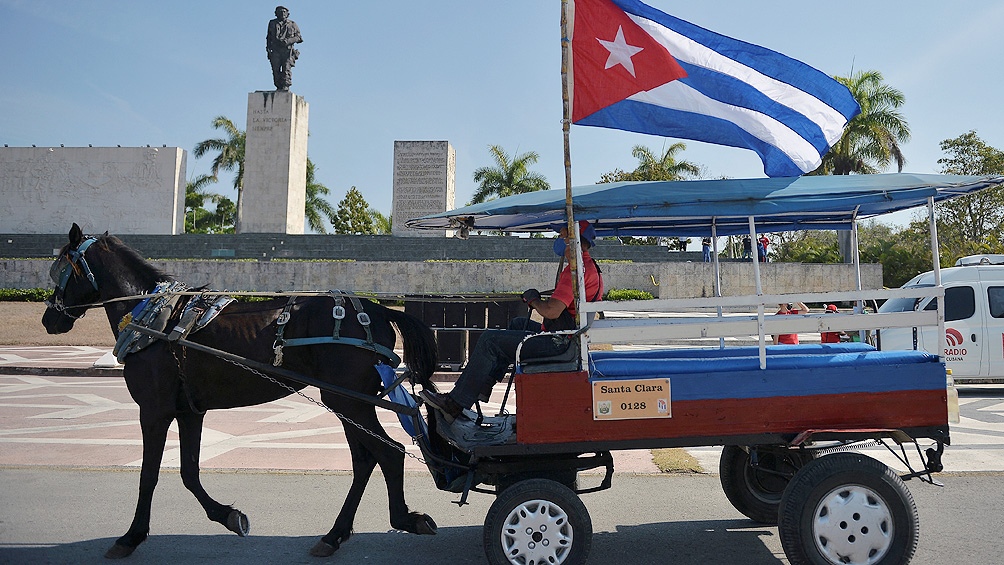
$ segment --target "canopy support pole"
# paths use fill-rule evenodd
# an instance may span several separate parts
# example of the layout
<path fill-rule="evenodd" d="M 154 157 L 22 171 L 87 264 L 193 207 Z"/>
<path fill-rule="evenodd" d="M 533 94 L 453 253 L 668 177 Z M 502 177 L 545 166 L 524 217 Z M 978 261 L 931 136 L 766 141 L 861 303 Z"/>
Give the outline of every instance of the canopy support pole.
<path fill-rule="evenodd" d="M 934 199 L 932 195 L 927 202 L 929 218 L 929 226 L 931 241 L 933 268 L 935 283 L 936 288 L 942 289 L 942 296 L 938 301 L 937 314 L 938 312 L 938 354 L 943 362 L 945 358 L 944 354 L 946 349 L 945 316 L 945 302 L 942 283 L 940 263 L 940 253 L 934 203 Z"/>
<path fill-rule="evenodd" d="M 752 256 L 756 294 L 759 299 L 758 309 L 757 313 L 759 334 L 758 339 L 760 368 L 762 370 L 766 368 L 766 355 L 764 307 L 762 298 L 763 294 L 759 264 L 759 254 L 755 252 Z M 757 242 L 754 216 L 749 216 L 748 218 L 751 242 Z"/>
<path fill-rule="evenodd" d="M 856 290 L 860 293 L 862 290 L 862 283 L 860 262 L 859 239 L 859 233 L 857 219 L 858 210 L 856 207 L 851 222 L 851 244 L 852 262 L 855 270 L 856 282 Z M 865 310 L 864 300 L 860 296 L 856 302 L 855 313 L 862 314 Z M 866 342 L 866 330 L 858 330 L 859 338 L 862 343 Z"/>
<path fill-rule="evenodd" d="M 721 282 L 719 258 L 716 218 L 712 217 L 711 227 L 712 237 L 713 268 L 714 270 L 714 287 L 715 297 L 722 297 L 721 288 Z M 717 307 L 717 317 L 722 318 L 724 313 L 720 303 Z M 725 337 L 719 337 L 719 345 L 720 349 L 725 349 Z"/>
<path fill-rule="evenodd" d="M 568 72 L 570 67 L 572 30 L 574 22 L 568 19 L 568 0 L 561 0 L 561 73 L 563 117 L 562 121 L 565 185 L 565 205 L 567 232 L 572 238 L 574 250 L 570 257 L 569 264 L 573 282 L 574 300 L 576 307 L 575 321 L 578 328 L 585 328 L 588 318 L 582 314 L 585 303 L 585 294 L 584 269 L 579 268 L 583 261 L 579 229 L 574 217 L 573 206 L 570 152 L 570 92 L 568 82 Z M 580 358 L 583 370 L 588 370 L 588 341 L 584 332 L 581 336 Z"/>

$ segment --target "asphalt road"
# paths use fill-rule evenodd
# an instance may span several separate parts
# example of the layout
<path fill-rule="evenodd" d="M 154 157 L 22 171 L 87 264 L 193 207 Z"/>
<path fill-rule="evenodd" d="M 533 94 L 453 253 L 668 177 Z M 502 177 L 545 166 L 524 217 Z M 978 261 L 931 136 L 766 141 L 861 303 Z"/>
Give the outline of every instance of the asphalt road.
<path fill-rule="evenodd" d="M 194 498 L 184 490 L 177 472 L 163 472 L 154 503 L 151 536 L 127 562 L 148 564 L 175 563 L 320 563 L 306 553 L 333 520 L 350 480 L 347 474 L 236 472 L 206 472 L 204 482 L 218 500 L 232 502 L 250 516 L 251 536 L 242 539 L 207 520 Z M 611 490 L 582 496 L 592 518 L 594 533 L 590 563 L 702 565 L 711 563 L 786 564 L 776 528 L 751 523 L 731 507 L 722 493 L 717 476 L 621 475 L 616 476 Z M 0 469 L 0 563 L 109 563 L 101 556 L 126 529 L 131 518 L 139 473 L 133 470 L 85 470 L 35 467 Z M 492 497 L 474 494 L 470 505 L 460 508 L 451 503 L 457 496 L 435 490 L 426 474 L 408 473 L 406 487 L 410 508 L 431 514 L 439 524 L 438 536 L 419 536 L 389 531 L 385 490 L 378 474 L 368 489 L 356 521 L 356 535 L 326 562 L 389 564 L 483 564 L 482 524 Z M 1000 532 L 1004 525 L 1004 482 L 998 473 L 941 476 L 943 488 L 911 481 L 907 484 L 916 499 L 921 519 L 921 541 L 913 564 L 1000 563 Z"/>

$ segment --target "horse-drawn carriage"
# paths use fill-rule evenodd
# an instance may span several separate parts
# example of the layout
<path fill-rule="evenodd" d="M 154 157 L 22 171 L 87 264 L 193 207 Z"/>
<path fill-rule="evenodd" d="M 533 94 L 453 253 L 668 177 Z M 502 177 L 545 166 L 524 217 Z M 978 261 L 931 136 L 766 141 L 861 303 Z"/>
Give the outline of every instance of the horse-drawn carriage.
<path fill-rule="evenodd" d="M 591 544 L 590 518 L 577 495 L 609 487 L 614 473 L 610 450 L 722 445 L 721 482 L 732 505 L 755 521 L 778 524 L 784 550 L 793 563 L 908 563 L 918 543 L 918 514 L 903 479 L 934 480 L 948 436 L 949 395 L 944 364 L 938 357 L 917 351 L 881 352 L 862 344 L 767 347 L 764 336 L 776 333 L 839 331 L 944 324 L 941 310 L 864 316 L 764 316 L 765 306 L 796 300 L 810 302 L 865 301 L 921 292 L 941 296 L 943 288 L 763 295 L 755 261 L 757 295 L 623 303 L 579 302 L 579 312 L 674 310 L 686 316 L 582 320 L 579 330 L 532 337 L 522 346 L 513 378 L 518 409 L 515 414 L 471 415 L 448 425 L 431 411 L 426 420 L 401 384 L 406 379 L 428 388 L 435 361 L 431 332 L 412 317 L 341 294 L 229 306 L 216 320 L 191 336 L 187 326 L 171 338 L 172 319 L 161 330 L 126 321 L 121 328 L 157 339 L 126 357 L 125 379 L 141 410 L 145 448 L 139 502 L 132 526 L 108 553 L 112 557 L 128 555 L 147 537 L 151 499 L 168 424 L 178 420 L 182 454 L 182 478 L 213 519 L 244 536 L 248 519 L 236 509 L 214 502 L 198 483 L 198 447 L 203 411 L 264 402 L 316 384 L 323 402 L 344 421 L 355 479 L 332 529 L 311 549 L 314 555 L 330 555 L 349 537 L 356 508 L 372 469 L 379 464 L 388 483 L 392 527 L 416 533 L 435 533 L 435 521 L 406 507 L 403 490 L 403 448 L 387 436 L 375 418 L 376 405 L 398 411 L 418 443 L 440 489 L 460 494 L 462 504 L 472 491 L 497 495 L 485 520 L 484 547 L 491 563 L 582 563 Z M 724 235 L 797 229 L 852 229 L 857 219 L 923 204 L 1004 182 L 998 178 L 875 176 L 601 185 L 579 189 L 574 198 L 575 215 L 593 222 L 599 235 Z M 75 225 L 69 243 L 52 268 L 57 287 L 43 321 L 50 332 L 69 331 L 74 317 L 90 306 L 103 304 L 114 330 L 126 314 L 144 315 L 135 298 L 165 277 L 114 238 L 86 238 Z M 564 219 L 564 196 L 534 192 L 412 221 L 417 227 L 544 232 Z M 851 450 L 863 441 L 882 443 L 901 454 L 909 470 L 901 477 L 878 461 Z M 660 348 L 669 340 L 757 335 L 757 347 Z M 394 336 L 388 323 L 395 323 L 404 338 L 405 373 L 392 372 Z M 558 340 L 567 346 L 560 355 L 533 356 L 534 339 Z M 580 489 L 578 472 L 604 468 L 600 485 Z M 588 343 L 615 344 L 613 351 L 591 351 Z M 910 466 L 907 447 L 915 446 L 920 465 Z M 646 349 L 615 347 L 628 344 L 652 344 Z"/>

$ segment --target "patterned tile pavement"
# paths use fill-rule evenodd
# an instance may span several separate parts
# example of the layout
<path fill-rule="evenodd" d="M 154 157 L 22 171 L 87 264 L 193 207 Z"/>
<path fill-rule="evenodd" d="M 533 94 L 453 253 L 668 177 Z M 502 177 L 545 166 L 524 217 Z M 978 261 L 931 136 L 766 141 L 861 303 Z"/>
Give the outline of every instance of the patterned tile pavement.
<path fill-rule="evenodd" d="M 135 467 L 141 464 L 141 439 L 138 421 L 138 407 L 133 403 L 117 368 L 95 371 L 91 366 L 108 353 L 108 349 L 88 347 L 0 347 L 0 465 L 43 465 L 97 467 Z M 352 468 L 340 420 L 303 397 L 293 396 L 264 405 L 207 413 L 201 455 L 203 468 L 238 469 L 344 470 Z M 1004 387 L 982 384 L 961 389 L 962 420 L 952 426 L 953 445 L 948 448 L 944 460 L 947 471 L 1004 471 Z M 646 450 L 614 453 L 618 472 L 657 472 Z M 378 409 L 382 425 L 394 439 L 406 446 L 408 454 L 420 454 L 392 412 Z M 706 447 L 689 449 L 707 472 L 717 472 L 720 448 Z M 176 428 L 171 428 L 163 466 L 176 467 L 180 464 Z M 898 468 L 903 468 L 880 447 L 865 451 Z M 406 457 L 406 470 L 424 470 L 425 466 L 414 457 Z M 497 402 L 503 397 L 504 389 L 500 384 L 491 398 Z M 318 399 L 318 390 L 308 386 L 304 393 Z M 487 409 L 497 411 L 501 405 L 489 402 Z M 514 411 L 515 399 L 510 397 L 507 408 Z"/>

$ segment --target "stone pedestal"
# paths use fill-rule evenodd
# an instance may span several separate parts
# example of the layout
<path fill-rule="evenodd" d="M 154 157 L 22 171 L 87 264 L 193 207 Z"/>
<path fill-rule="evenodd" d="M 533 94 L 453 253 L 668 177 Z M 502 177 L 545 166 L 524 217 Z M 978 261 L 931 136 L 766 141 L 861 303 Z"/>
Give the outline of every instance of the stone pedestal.
<path fill-rule="evenodd" d="M 309 106 L 303 98 L 288 91 L 256 91 L 248 95 L 248 104 L 243 191 L 241 233 L 277 233 L 304 234 L 305 189 Z"/>
<path fill-rule="evenodd" d="M 444 212 L 454 208 L 455 192 L 455 153 L 448 141 L 394 141 L 393 205 L 392 214 L 392 234 L 396 236 L 421 237 L 443 237 L 444 232 L 429 230 L 415 230 L 407 228 L 405 224 L 407 220 L 426 215 Z M 447 230 L 444 235 L 452 237 L 453 231 Z"/>

